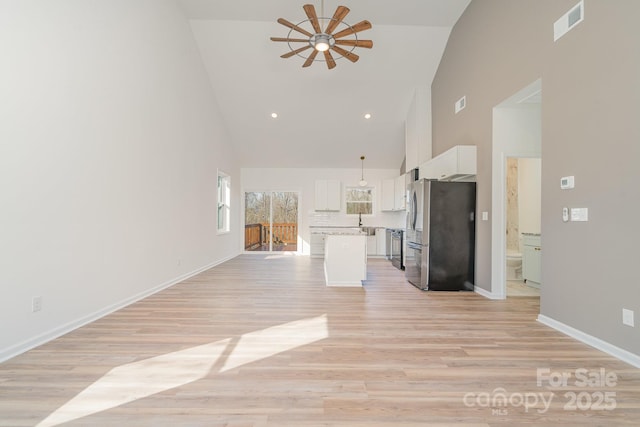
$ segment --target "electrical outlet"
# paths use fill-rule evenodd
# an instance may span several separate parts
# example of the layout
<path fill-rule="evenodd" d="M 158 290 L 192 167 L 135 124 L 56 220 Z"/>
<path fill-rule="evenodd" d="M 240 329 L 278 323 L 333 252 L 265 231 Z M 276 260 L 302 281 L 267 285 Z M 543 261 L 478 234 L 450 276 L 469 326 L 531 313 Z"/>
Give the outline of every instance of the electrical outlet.
<path fill-rule="evenodd" d="M 32 299 L 32 311 L 33 313 L 38 312 L 42 310 L 42 298 L 41 296 L 37 296 Z"/>
<path fill-rule="evenodd" d="M 623 324 L 629 326 L 633 327 L 635 326 L 634 321 L 634 311 L 632 310 L 622 308 L 622 318 Z"/>

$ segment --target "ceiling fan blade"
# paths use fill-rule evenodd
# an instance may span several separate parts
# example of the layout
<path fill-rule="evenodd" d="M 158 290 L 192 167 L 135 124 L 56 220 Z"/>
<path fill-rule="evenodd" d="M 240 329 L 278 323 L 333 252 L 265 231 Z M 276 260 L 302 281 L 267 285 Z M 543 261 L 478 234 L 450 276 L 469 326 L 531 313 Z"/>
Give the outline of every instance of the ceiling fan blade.
<path fill-rule="evenodd" d="M 336 10 L 332 19 L 326 28 L 325 33 L 330 35 L 335 29 L 342 21 L 351 10 L 345 6 L 339 6 Z"/>
<path fill-rule="evenodd" d="M 334 59 L 328 50 L 326 51 L 324 51 L 324 56 L 327 63 L 328 68 L 331 69 L 335 68 L 336 67 L 336 63 Z"/>
<path fill-rule="evenodd" d="M 283 18 L 278 18 L 277 22 L 283 25 L 299 32 L 309 37 L 311 37 L 314 35 L 309 32 L 298 26 L 290 22 Z"/>
<path fill-rule="evenodd" d="M 308 44 L 309 40 L 307 39 L 298 39 L 288 38 L 274 37 L 269 38 L 273 41 L 278 42 L 307 42 Z"/>
<path fill-rule="evenodd" d="M 312 47 L 309 45 L 297 49 L 289 52 L 288 52 L 282 55 L 281 54 L 281 58 L 288 58 L 296 55 Z"/>
<path fill-rule="evenodd" d="M 321 29 L 315 9 L 313 5 L 311 4 L 307 4 L 303 6 L 303 8 L 313 28 L 316 33 L 322 33 L 322 29 Z"/>
<path fill-rule="evenodd" d="M 372 28 L 371 22 L 364 20 L 360 22 L 333 35 L 335 39 L 349 35 Z"/>
<path fill-rule="evenodd" d="M 314 62 L 315 58 L 318 53 L 318 51 L 314 49 L 310 56 L 307 59 L 303 65 L 303 67 L 309 67 Z"/>
<path fill-rule="evenodd" d="M 357 62 L 359 58 L 359 56 L 353 53 L 334 45 L 331 49 L 335 51 L 352 62 Z"/>
<path fill-rule="evenodd" d="M 371 40 L 363 40 L 357 39 L 359 40 L 335 40 L 335 44 L 339 45 L 359 47 L 371 49 L 373 46 L 373 41 Z"/>

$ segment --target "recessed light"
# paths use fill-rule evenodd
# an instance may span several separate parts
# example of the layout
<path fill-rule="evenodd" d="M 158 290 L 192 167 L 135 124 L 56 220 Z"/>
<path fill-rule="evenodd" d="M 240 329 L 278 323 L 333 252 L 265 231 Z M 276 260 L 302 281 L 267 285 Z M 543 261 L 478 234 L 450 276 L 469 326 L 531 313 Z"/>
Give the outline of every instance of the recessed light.
<path fill-rule="evenodd" d="M 278 114 L 274 112 L 274 113 L 271 114 L 271 117 L 275 119 L 278 118 Z"/>
<path fill-rule="evenodd" d="M 365 119 L 370 119 L 372 117 L 370 113 L 366 113 L 364 116 Z"/>

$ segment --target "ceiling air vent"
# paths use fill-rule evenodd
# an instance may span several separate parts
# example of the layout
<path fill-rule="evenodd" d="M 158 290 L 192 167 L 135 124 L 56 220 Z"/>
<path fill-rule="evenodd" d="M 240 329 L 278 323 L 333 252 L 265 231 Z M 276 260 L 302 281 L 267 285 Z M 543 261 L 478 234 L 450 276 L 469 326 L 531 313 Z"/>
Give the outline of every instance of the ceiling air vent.
<path fill-rule="evenodd" d="M 554 41 L 556 41 L 574 27 L 578 24 L 583 21 L 584 17 L 584 1 L 581 1 L 554 23 Z"/>

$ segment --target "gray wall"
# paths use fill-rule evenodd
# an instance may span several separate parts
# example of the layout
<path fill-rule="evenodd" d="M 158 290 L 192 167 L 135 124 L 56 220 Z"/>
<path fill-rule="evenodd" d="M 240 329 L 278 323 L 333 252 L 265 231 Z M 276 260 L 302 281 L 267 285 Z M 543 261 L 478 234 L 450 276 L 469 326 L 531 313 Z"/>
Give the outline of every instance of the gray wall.
<path fill-rule="evenodd" d="M 216 234 L 216 183 L 218 167 L 232 176 L 233 206 L 239 207 L 239 169 L 188 22 L 173 0 L 135 1 L 121 0 L 94 2 L 0 1 L 0 282 L 0 361 L 170 284 L 202 268 L 236 255 L 240 250 L 239 215 L 234 215 L 232 234 Z M 42 296 L 42 310 L 33 314 L 31 304 L 33 296 Z"/>
<path fill-rule="evenodd" d="M 457 144 L 474 144 L 478 146 L 478 211 L 490 211 L 492 204 L 492 109 L 503 100 L 537 79 L 542 79 L 542 232 L 543 237 L 541 314 L 635 354 L 640 355 L 640 289 L 636 256 L 640 234 L 637 219 L 640 208 L 640 50 L 639 0 L 585 0 L 585 20 L 558 41 L 553 42 L 553 23 L 576 4 L 578 0 L 473 0 L 454 28 L 432 86 L 433 146 L 436 155 Z M 477 285 L 491 292 L 491 222 L 480 221 L 478 227 Z M 560 216 L 563 207 L 589 207 L 589 223 L 563 223 Z M 622 307 L 635 310 L 636 328 L 622 325 Z M 560 191 L 560 177 L 575 175 L 576 189 Z M 467 108 L 454 116 L 454 102 L 465 94 L 467 98 Z"/>

